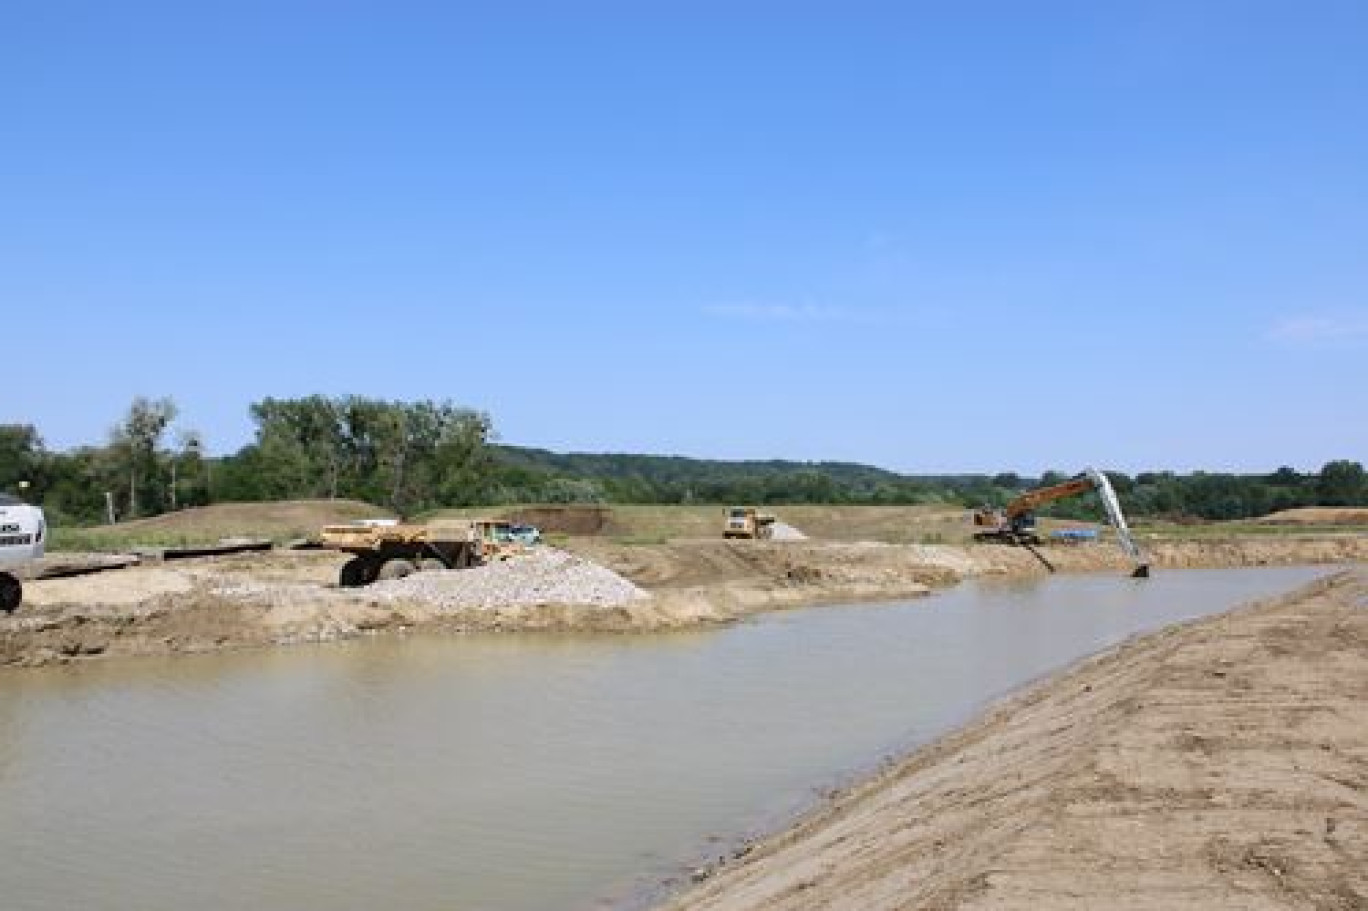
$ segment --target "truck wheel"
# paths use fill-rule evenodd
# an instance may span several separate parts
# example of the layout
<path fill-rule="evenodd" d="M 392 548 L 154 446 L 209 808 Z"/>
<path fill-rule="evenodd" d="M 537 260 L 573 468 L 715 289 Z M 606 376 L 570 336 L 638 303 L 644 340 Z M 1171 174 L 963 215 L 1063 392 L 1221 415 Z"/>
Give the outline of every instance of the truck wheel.
<path fill-rule="evenodd" d="M 419 561 L 417 570 L 425 572 L 443 570 L 447 568 L 446 564 L 440 560 L 435 558 L 426 558 Z"/>
<path fill-rule="evenodd" d="M 7 573 L 0 573 L 0 612 L 11 613 L 17 609 L 22 600 L 22 586 L 18 578 Z"/>
<path fill-rule="evenodd" d="M 366 585 L 370 581 L 369 572 L 371 560 L 367 558 L 357 556 L 344 564 L 339 573 L 339 585 L 344 588 L 359 587 Z"/>
<path fill-rule="evenodd" d="M 417 572 L 417 568 L 414 563 L 406 559 L 391 559 L 386 561 L 380 566 L 377 578 L 382 581 L 400 579 Z"/>

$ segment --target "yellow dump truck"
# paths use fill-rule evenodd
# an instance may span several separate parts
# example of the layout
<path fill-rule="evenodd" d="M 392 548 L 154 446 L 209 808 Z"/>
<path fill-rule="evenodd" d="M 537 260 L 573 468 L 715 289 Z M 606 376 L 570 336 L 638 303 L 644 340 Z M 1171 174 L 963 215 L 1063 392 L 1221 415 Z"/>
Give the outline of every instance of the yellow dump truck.
<path fill-rule="evenodd" d="M 739 506 L 727 508 L 725 515 L 723 537 L 729 539 L 770 539 L 773 534 L 773 526 L 778 517 L 771 514 L 761 512 L 754 507 Z"/>
<path fill-rule="evenodd" d="M 474 520 L 444 520 L 423 524 L 408 524 L 390 520 L 373 520 L 325 526 L 318 537 L 321 548 L 351 553 L 353 557 L 339 571 L 339 584 L 343 587 L 360 587 L 379 580 L 403 578 L 417 571 L 466 568 L 508 558 L 522 552 L 523 547 L 512 539 L 511 523 L 503 520 L 478 519 Z"/>

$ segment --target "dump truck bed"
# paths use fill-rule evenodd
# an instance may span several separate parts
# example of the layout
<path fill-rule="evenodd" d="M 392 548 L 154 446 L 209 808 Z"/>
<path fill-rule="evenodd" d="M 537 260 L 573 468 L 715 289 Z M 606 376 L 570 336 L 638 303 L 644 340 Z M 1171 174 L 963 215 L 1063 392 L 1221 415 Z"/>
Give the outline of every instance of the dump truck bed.
<path fill-rule="evenodd" d="M 399 524 L 356 524 L 325 525 L 320 534 L 320 544 L 327 548 L 349 551 L 362 551 L 379 550 L 388 545 L 409 545 L 416 544 L 470 542 L 474 540 L 473 529 L 469 523 Z"/>

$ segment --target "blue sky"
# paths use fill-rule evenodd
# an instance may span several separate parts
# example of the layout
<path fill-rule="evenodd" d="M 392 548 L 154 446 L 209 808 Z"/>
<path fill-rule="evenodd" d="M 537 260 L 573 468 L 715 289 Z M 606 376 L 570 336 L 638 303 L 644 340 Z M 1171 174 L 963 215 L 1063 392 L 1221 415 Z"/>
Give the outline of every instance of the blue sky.
<path fill-rule="evenodd" d="M 445 398 L 490 411 L 503 441 L 566 450 L 862 461 L 911 472 L 1079 469 L 1315 470 L 1332 458 L 1368 459 L 1368 5 L 1359 2 L 769 3 L 42 2 L 0 1 L 0 294 L 8 369 L 0 421 L 33 422 L 55 448 L 102 439 L 134 395 L 171 396 L 218 453 L 251 440 L 248 403 L 265 396 L 356 393 L 387 398 Z"/>

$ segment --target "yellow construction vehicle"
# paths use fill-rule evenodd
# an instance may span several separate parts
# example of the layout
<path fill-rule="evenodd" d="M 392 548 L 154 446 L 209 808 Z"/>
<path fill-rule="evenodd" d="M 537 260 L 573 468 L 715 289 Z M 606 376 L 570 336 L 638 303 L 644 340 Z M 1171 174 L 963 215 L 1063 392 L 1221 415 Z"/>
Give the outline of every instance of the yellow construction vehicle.
<path fill-rule="evenodd" d="M 353 558 L 341 567 L 338 583 L 343 587 L 360 587 L 379 580 L 402 578 L 418 571 L 467 568 L 510 558 L 526 549 L 512 537 L 510 521 L 495 519 L 441 520 L 426 524 L 405 524 L 390 520 L 375 520 L 324 526 L 318 540 L 319 547 L 353 554 Z"/>
<path fill-rule="evenodd" d="M 1012 500 L 1002 509 L 987 507 L 974 511 L 974 526 L 986 529 L 974 533 L 975 540 L 1016 545 L 1034 546 L 1043 543 L 1036 532 L 1035 510 L 1045 504 L 1081 494 L 1096 489 L 1122 548 L 1136 565 L 1131 575 L 1138 578 L 1149 577 L 1149 567 L 1129 529 L 1116 494 L 1105 474 L 1095 468 L 1087 468 L 1080 475 L 1061 483 L 1029 491 Z"/>
<path fill-rule="evenodd" d="M 760 512 L 754 507 L 739 506 L 726 509 L 723 533 L 725 539 L 770 539 L 773 534 L 773 526 L 777 519 L 776 515 Z"/>

